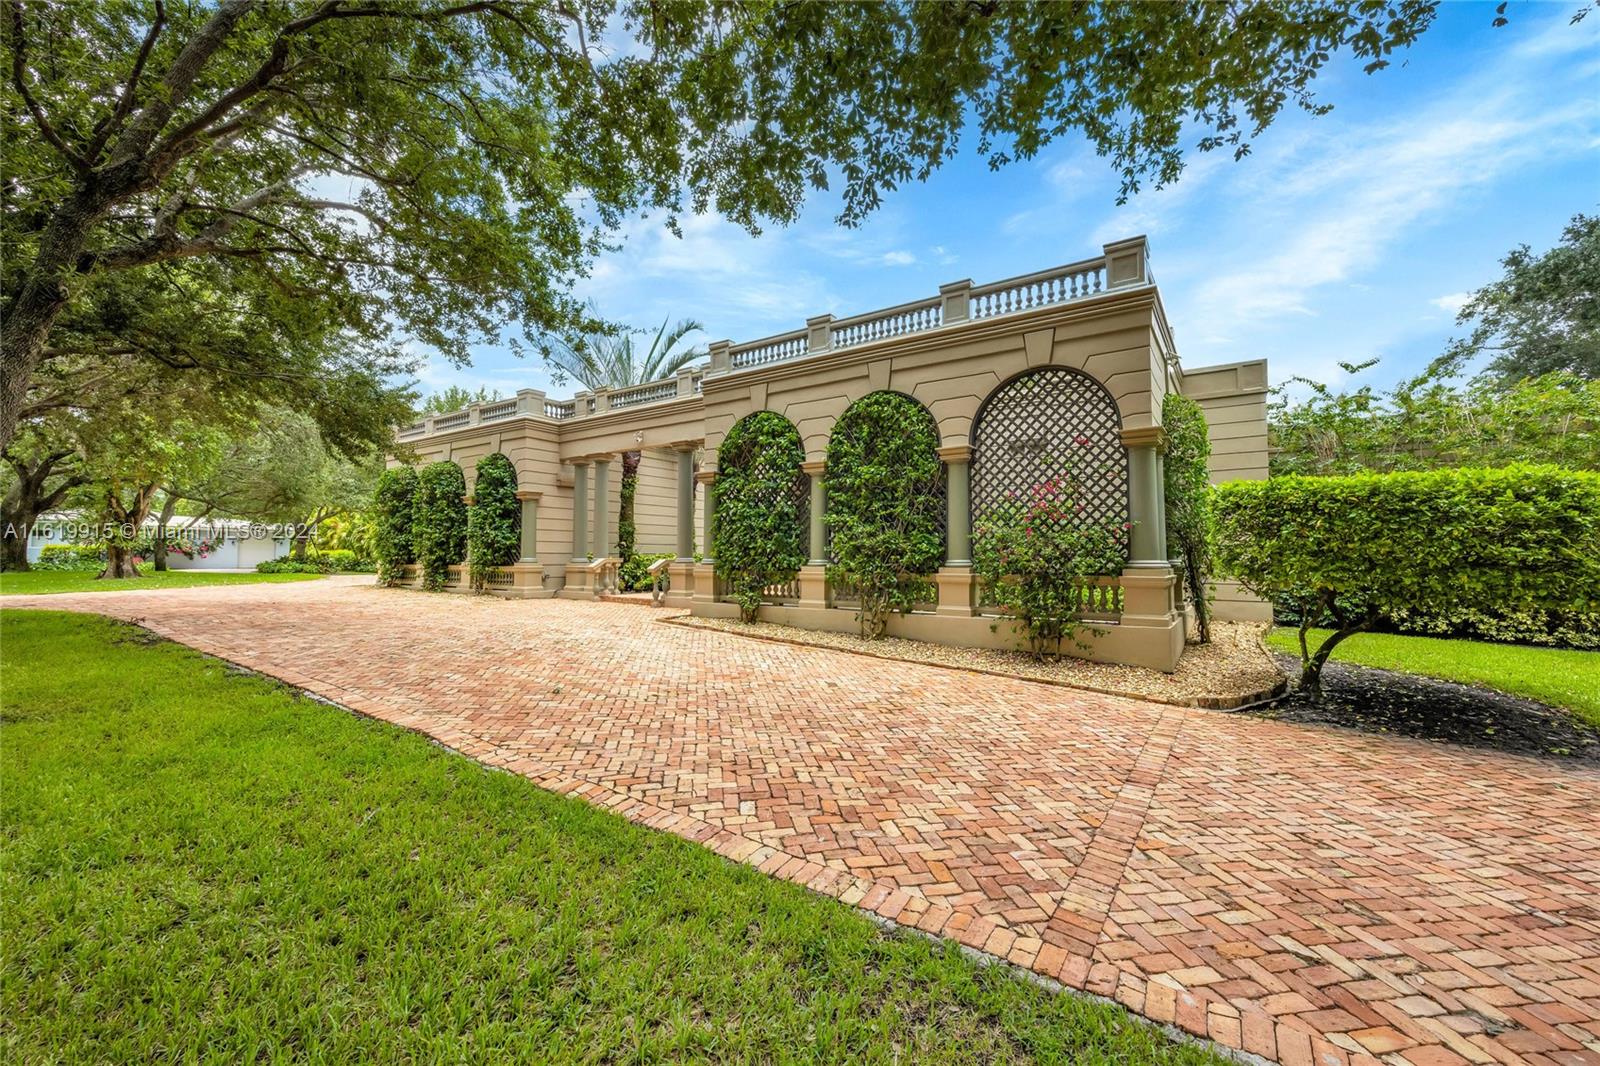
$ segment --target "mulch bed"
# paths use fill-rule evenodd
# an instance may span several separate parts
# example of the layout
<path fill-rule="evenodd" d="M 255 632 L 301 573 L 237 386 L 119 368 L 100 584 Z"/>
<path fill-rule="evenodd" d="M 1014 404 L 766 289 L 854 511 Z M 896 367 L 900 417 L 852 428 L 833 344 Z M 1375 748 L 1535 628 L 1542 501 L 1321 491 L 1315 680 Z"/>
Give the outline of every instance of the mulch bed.
<path fill-rule="evenodd" d="M 1572 758 L 1600 763 L 1600 730 L 1586 724 L 1564 709 L 1483 688 L 1407 674 L 1331 661 L 1323 670 L 1324 699 L 1319 705 L 1293 690 L 1272 704 L 1250 712 L 1284 722 L 1331 724 L 1377 734 L 1397 735 L 1519 754 Z M 1277 655 L 1279 663 L 1291 677 L 1298 676 L 1299 659 L 1292 655 Z"/>

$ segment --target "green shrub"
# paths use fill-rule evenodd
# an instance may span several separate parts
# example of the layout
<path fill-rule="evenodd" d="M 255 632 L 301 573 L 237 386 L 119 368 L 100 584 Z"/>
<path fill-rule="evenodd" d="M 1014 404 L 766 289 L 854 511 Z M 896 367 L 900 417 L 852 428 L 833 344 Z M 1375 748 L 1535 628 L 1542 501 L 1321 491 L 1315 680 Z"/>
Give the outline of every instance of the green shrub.
<path fill-rule="evenodd" d="M 405 566 L 414 562 L 416 558 L 412 534 L 418 477 L 416 471 L 408 465 L 385 470 L 379 478 L 373 497 L 371 541 L 380 583 L 391 586 L 399 581 Z"/>
<path fill-rule="evenodd" d="M 418 475 L 413 510 L 412 542 L 417 562 L 422 566 L 422 588 L 432 591 L 442 590 L 449 582 L 448 568 L 463 561 L 466 548 L 467 509 L 464 499 L 466 489 L 464 475 L 454 462 L 440 461 L 423 468 Z"/>
<path fill-rule="evenodd" d="M 942 464 L 937 453 L 938 429 L 930 413 L 917 401 L 902 394 L 880 390 L 852 403 L 833 428 L 827 451 L 826 479 L 828 507 L 825 520 L 830 533 L 828 578 L 835 585 L 854 589 L 860 597 L 859 623 L 862 636 L 872 640 L 883 636 L 891 612 L 906 612 L 935 595 L 928 577 L 938 569 L 944 558 Z"/>
<path fill-rule="evenodd" d="M 1289 476 L 1220 486 L 1214 496 L 1217 567 L 1260 597 L 1292 606 L 1300 616 L 1303 688 L 1319 694 L 1321 669 L 1337 643 L 1404 611 L 1443 616 L 1469 612 L 1569 611 L 1592 614 L 1600 604 L 1600 474 L 1521 464 L 1496 470 L 1462 469 L 1336 477 Z M 1306 632 L 1316 626 L 1334 630 L 1314 653 L 1307 645 Z"/>
<path fill-rule="evenodd" d="M 1210 642 L 1210 611 L 1207 592 L 1211 557 L 1209 471 L 1210 445 L 1206 420 L 1200 406 L 1189 398 L 1174 394 L 1166 397 L 1162 410 L 1162 422 L 1166 437 L 1166 450 L 1163 468 L 1169 554 L 1183 562 L 1181 577 L 1193 605 L 1201 644 Z"/>
<path fill-rule="evenodd" d="M 714 507 L 714 564 L 717 575 L 729 584 L 745 622 L 755 621 L 765 587 L 792 580 L 806 561 L 801 502 L 807 487 L 801 465 L 805 456 L 798 431 L 785 417 L 769 411 L 758 411 L 742 419 L 729 430 L 719 450 L 719 471 L 710 505 Z"/>
<path fill-rule="evenodd" d="M 287 557 L 281 557 L 276 559 L 259 563 L 255 567 L 257 572 L 267 574 L 324 574 L 332 572 L 333 566 L 319 559 L 298 560 Z"/>
<path fill-rule="evenodd" d="M 1120 572 L 1126 562 L 1129 527 L 1127 523 L 1087 522 L 1077 517 L 1082 513 L 1068 478 L 1058 478 L 1040 485 L 1025 494 L 1010 494 L 1006 500 L 985 510 L 973 534 L 973 572 L 983 583 L 987 602 L 1007 609 L 1016 619 L 1027 649 L 1039 659 L 1059 658 L 1064 639 L 1077 639 L 1084 613 L 1096 607 L 1096 590 L 1086 578 Z"/>
<path fill-rule="evenodd" d="M 675 553 L 635 553 L 619 566 L 618 584 L 621 591 L 649 591 L 652 587 L 652 579 L 648 572 L 650 566 L 659 561 L 676 558 Z"/>
<path fill-rule="evenodd" d="M 328 572 L 372 572 L 374 564 L 359 557 L 355 551 L 350 549 L 329 549 L 318 552 L 311 558 Z"/>
<path fill-rule="evenodd" d="M 31 564 L 31 569 L 49 571 L 98 572 L 105 567 L 105 552 L 103 546 L 98 544 L 46 544 L 41 550 L 38 560 Z"/>
<path fill-rule="evenodd" d="M 511 461 L 503 454 L 496 452 L 484 457 L 477 465 L 472 505 L 467 512 L 469 573 L 471 587 L 476 591 L 483 591 L 489 570 L 514 563 L 519 553 L 519 517 L 520 503 L 517 498 L 517 473 Z"/>

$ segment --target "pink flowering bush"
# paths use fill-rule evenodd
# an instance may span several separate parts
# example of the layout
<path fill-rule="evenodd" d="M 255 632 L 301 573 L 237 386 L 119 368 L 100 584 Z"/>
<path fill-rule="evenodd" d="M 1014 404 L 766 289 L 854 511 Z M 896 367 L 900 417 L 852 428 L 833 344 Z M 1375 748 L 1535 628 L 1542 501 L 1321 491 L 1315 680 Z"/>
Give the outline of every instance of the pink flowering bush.
<path fill-rule="evenodd" d="M 1007 609 L 1017 620 L 1028 650 L 1041 659 L 1060 657 L 1063 640 L 1077 636 L 1085 612 L 1092 607 L 1092 587 L 1085 579 L 1120 572 L 1126 560 L 1131 526 L 1127 523 L 1096 522 L 1087 518 L 1070 479 L 1058 477 L 1035 486 L 1027 493 L 1011 493 L 1006 500 L 979 515 L 973 543 L 974 571 L 983 582 L 988 602 Z"/>

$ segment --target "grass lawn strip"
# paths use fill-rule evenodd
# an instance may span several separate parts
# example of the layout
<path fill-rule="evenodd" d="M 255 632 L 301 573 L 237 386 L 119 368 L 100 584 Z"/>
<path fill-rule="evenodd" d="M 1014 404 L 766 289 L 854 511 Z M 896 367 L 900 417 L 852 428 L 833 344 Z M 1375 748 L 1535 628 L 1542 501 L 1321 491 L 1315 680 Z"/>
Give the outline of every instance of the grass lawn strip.
<path fill-rule="evenodd" d="M 90 592 L 131 591 L 202 586 L 287 582 L 317 579 L 321 575 L 289 574 L 230 573 L 176 570 L 163 571 L 145 570 L 139 578 L 98 579 L 95 573 L 72 571 L 37 571 L 0 573 L 0 595 L 21 595 Z"/>
<path fill-rule="evenodd" d="M 476 764 L 396 727 L 346 714 L 131 626 L 89 615 L 15 610 L 3 614 L 0 891 L 4 907 L 1 1037 L 8 1061 L 124 1061 L 163 1058 L 473 1061 L 614 1061 L 1215 1063 L 1207 1048 L 1176 1042 L 1117 1007 L 1046 989 L 1005 967 L 982 965 L 950 945 L 883 931 L 854 910 L 680 840 Z"/>
<path fill-rule="evenodd" d="M 1335 660 L 1382 669 L 1406 672 L 1485 687 L 1570 709 L 1582 720 L 1600 727 L 1600 653 L 1396 634 L 1362 633 L 1343 641 L 1332 654 Z M 1299 655 L 1297 631 L 1280 627 L 1269 636 L 1269 645 L 1286 653 Z M 1309 639 L 1313 648 L 1328 635 L 1326 630 L 1312 630 Z"/>

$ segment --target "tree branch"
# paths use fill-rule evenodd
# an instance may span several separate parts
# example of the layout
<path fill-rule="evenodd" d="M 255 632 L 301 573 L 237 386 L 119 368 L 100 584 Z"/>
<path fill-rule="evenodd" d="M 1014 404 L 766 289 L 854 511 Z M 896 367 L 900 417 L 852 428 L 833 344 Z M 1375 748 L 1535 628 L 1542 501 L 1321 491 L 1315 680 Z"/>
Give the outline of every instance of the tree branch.
<path fill-rule="evenodd" d="M 155 0 L 155 18 L 142 43 L 117 105 L 112 113 L 96 132 L 88 154 L 91 160 L 98 158 L 109 140 L 120 130 L 136 101 L 137 91 L 146 63 L 156 41 L 165 24 L 165 9 L 162 0 Z"/>
<path fill-rule="evenodd" d="M 25 20 L 21 0 L 11 0 L 11 14 L 15 40 L 13 48 L 12 82 L 25 104 L 44 138 L 80 173 L 87 173 L 91 168 L 90 162 L 67 145 L 48 118 L 28 87 L 26 76 L 25 48 L 26 44 Z"/>

